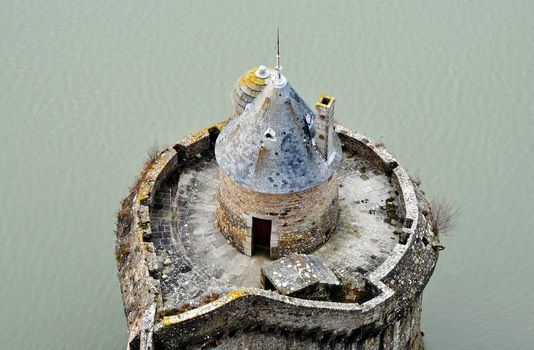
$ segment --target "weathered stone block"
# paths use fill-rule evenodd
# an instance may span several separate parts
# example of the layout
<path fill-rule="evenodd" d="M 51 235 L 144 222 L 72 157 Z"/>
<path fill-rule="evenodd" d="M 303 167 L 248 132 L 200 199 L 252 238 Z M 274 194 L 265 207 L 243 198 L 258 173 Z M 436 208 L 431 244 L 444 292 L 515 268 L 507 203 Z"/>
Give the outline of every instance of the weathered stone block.
<path fill-rule="evenodd" d="M 341 290 L 341 284 L 332 271 L 318 258 L 312 255 L 294 254 L 269 263 L 263 266 L 261 271 L 264 288 L 269 289 L 273 288 L 281 294 L 318 300 L 336 299 Z"/>

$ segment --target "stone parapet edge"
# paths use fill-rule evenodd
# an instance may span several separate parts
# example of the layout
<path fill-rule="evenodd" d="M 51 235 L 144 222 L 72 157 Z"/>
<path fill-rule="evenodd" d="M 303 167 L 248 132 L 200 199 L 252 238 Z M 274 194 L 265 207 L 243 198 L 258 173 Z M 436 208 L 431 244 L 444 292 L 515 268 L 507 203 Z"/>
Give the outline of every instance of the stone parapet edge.
<path fill-rule="evenodd" d="M 153 203 L 155 194 L 162 183 L 177 169 L 185 166 L 189 160 L 208 149 L 216 136 L 228 121 L 222 121 L 210 127 L 194 132 L 174 145 L 163 150 L 152 163 L 142 179 L 130 205 L 133 219 L 130 235 L 136 235 L 130 243 L 129 249 L 139 256 L 140 264 L 128 278 L 135 281 L 136 285 L 128 288 L 127 292 L 145 300 L 152 300 L 152 303 L 138 313 L 142 315 L 139 320 L 129 322 L 129 328 L 128 349 L 135 348 L 152 349 L 152 336 L 157 313 L 157 305 L 161 305 L 161 288 L 158 281 L 149 274 L 149 260 L 155 261 L 154 245 L 145 239 L 151 237 L 150 218 L 150 207 Z M 122 300 L 126 302 L 125 295 Z"/>
<path fill-rule="evenodd" d="M 376 283 L 381 280 L 393 270 L 411 246 L 418 232 L 417 227 L 419 216 L 419 211 L 414 187 L 412 182 L 405 170 L 396 160 L 382 145 L 378 145 L 370 140 L 365 136 L 349 129 L 337 123 L 336 130 L 340 136 L 343 135 L 352 139 L 358 143 L 361 148 L 367 149 L 366 153 L 374 155 L 367 158 L 376 166 L 383 170 L 386 174 L 390 175 L 393 183 L 397 190 L 400 201 L 400 210 L 404 220 L 405 224 L 403 231 L 407 237 L 406 243 L 397 243 L 392 252 L 385 261 L 370 274 L 369 278 L 372 282 Z"/>
<path fill-rule="evenodd" d="M 392 178 L 401 199 L 401 211 L 410 224 L 402 230 L 407 234 L 406 243 L 397 243 L 390 256 L 374 271 L 369 276 L 369 280 L 381 291 L 378 296 L 362 304 L 348 304 L 320 301 L 315 301 L 292 298 L 255 288 L 248 288 L 237 290 L 210 303 L 177 315 L 165 317 L 161 320 L 154 320 L 146 327 L 160 331 L 170 326 L 185 325 L 180 333 L 186 338 L 187 323 L 194 328 L 195 320 L 209 316 L 216 311 L 223 312 L 239 299 L 246 303 L 271 302 L 279 306 L 283 304 L 290 309 L 297 308 L 327 310 L 337 313 L 341 311 L 340 318 L 351 321 L 353 326 L 363 320 L 368 320 L 361 325 L 380 321 L 378 316 L 391 314 L 393 310 L 393 303 L 388 303 L 396 292 L 381 280 L 392 274 L 414 242 L 419 236 L 417 226 L 419 212 L 413 184 L 405 171 L 397 162 L 394 157 L 381 146 L 371 141 L 363 135 L 338 124 L 335 129 L 343 142 L 351 139 L 359 148 L 361 155 L 372 162 Z M 153 201 L 154 195 L 161 183 L 178 168 L 186 165 L 188 161 L 200 153 L 207 151 L 214 141 L 213 132 L 219 133 L 227 122 L 225 121 L 195 132 L 161 153 L 142 181 L 132 209 L 137 213 L 138 219 L 135 223 L 137 225 L 141 241 L 150 234 L 149 208 Z M 328 329 L 328 322 L 321 322 L 323 328 Z M 351 317 L 347 317 L 346 311 L 350 312 Z M 381 309 L 385 312 L 377 312 L 377 308 Z M 333 318 L 322 318 L 327 321 Z M 145 247 L 149 251 L 153 249 Z M 338 329 L 339 325 L 333 327 Z M 151 311 L 150 315 L 155 316 Z"/>

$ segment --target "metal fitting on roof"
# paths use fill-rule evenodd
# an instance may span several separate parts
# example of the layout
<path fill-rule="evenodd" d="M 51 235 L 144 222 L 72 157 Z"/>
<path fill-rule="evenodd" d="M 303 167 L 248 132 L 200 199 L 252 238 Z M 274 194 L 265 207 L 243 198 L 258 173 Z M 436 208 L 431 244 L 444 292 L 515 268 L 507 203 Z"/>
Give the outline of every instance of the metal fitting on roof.
<path fill-rule="evenodd" d="M 279 74 L 281 75 L 280 76 L 275 78 L 274 86 L 279 89 L 285 87 L 287 84 L 287 80 L 284 75 Z"/>
<path fill-rule="evenodd" d="M 255 75 L 259 78 L 264 79 L 268 77 L 270 74 L 268 70 L 265 66 L 262 65 L 256 70 Z"/>

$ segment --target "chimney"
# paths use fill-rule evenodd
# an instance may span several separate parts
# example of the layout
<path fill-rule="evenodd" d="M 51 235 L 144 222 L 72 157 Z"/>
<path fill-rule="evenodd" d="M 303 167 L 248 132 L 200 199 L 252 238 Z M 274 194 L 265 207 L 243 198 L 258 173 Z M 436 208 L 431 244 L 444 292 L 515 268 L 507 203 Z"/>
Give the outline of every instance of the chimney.
<path fill-rule="evenodd" d="M 335 98 L 324 94 L 321 94 L 316 104 L 317 113 L 316 124 L 316 141 L 317 147 L 327 162 L 330 161 L 330 158 L 333 147 L 332 142 L 332 136 L 334 132 L 334 108 Z"/>

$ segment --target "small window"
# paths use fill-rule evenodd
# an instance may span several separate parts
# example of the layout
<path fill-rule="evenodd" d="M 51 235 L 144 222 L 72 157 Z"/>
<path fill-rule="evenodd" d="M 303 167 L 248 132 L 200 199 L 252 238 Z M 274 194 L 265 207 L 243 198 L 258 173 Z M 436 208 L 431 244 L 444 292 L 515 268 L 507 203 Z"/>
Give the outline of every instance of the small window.
<path fill-rule="evenodd" d="M 270 127 L 265 131 L 264 136 L 264 138 L 271 140 L 275 140 L 276 136 L 276 132 L 272 129 Z"/>
<path fill-rule="evenodd" d="M 321 101 L 322 104 L 327 105 L 330 103 L 330 98 L 326 97 L 323 97 Z"/>

